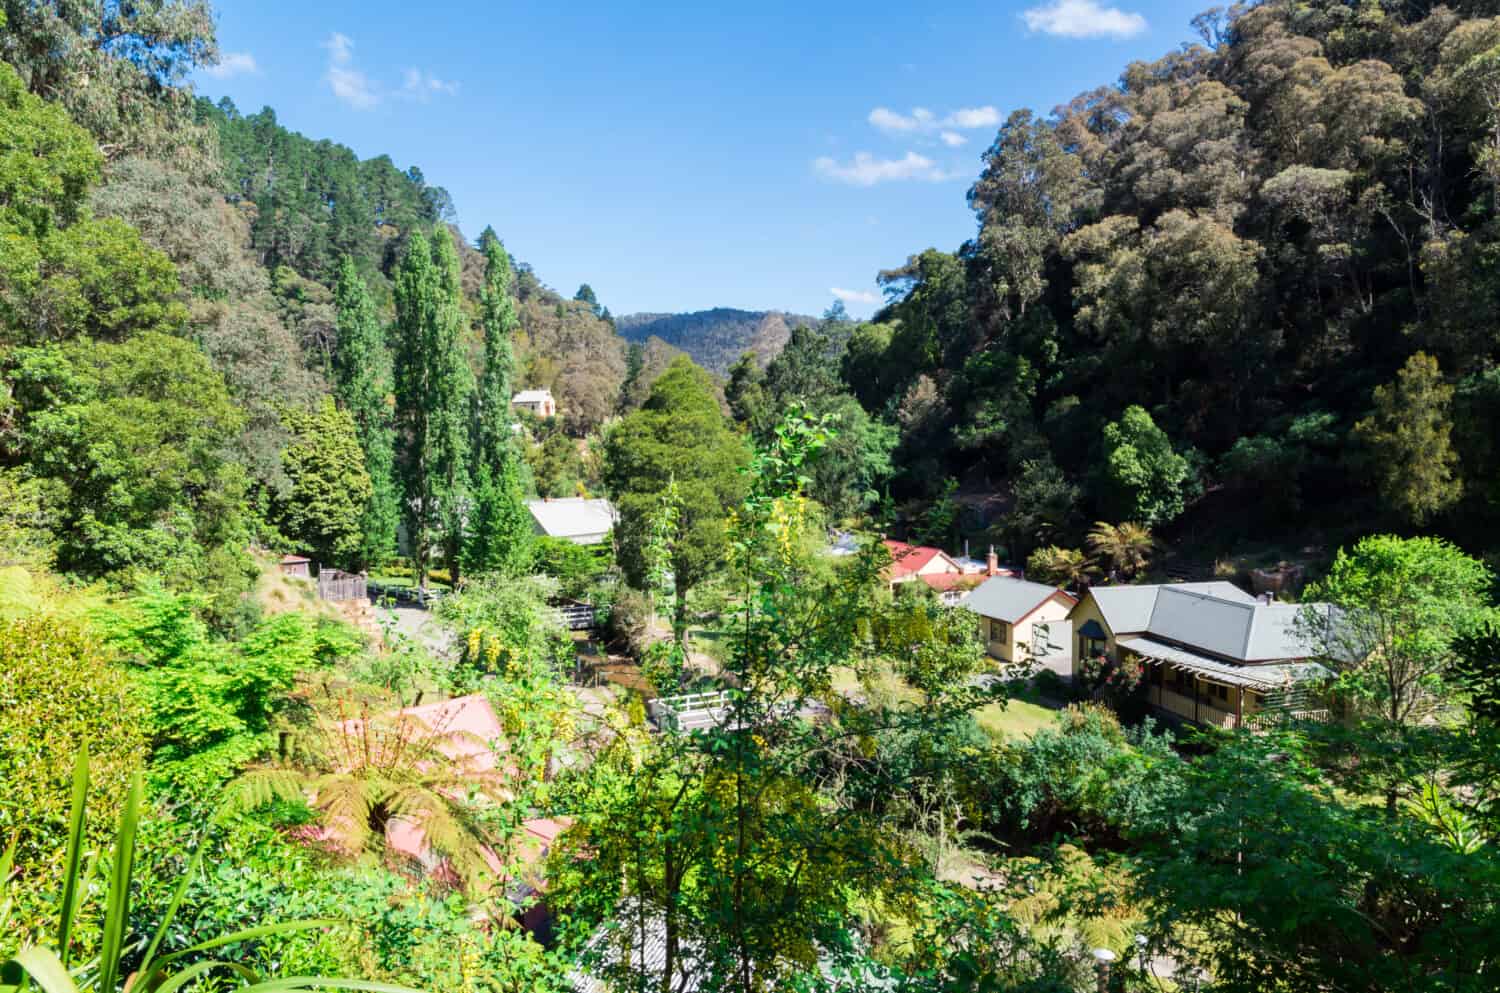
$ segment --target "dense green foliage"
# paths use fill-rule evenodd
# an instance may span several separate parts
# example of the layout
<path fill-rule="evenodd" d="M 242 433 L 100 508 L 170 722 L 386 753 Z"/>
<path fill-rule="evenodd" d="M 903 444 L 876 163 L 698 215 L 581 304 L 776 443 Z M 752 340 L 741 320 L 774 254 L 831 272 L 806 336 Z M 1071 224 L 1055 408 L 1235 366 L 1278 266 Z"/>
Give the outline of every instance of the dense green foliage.
<path fill-rule="evenodd" d="M 273 506 L 273 521 L 294 549 L 331 568 L 346 568 L 360 561 L 366 535 L 363 526 L 372 501 L 372 487 L 351 414 L 326 396 L 314 411 L 290 409 L 284 415 L 292 441 L 283 452 L 283 466 L 291 484 L 286 494 L 277 496 Z"/>
<path fill-rule="evenodd" d="M 431 243 L 418 232 L 412 239 L 396 279 L 395 292 L 397 314 L 395 360 L 396 427 L 401 441 L 398 452 L 404 518 L 420 584 L 425 585 L 428 565 L 435 550 L 444 553 L 450 573 L 456 575 L 462 536 L 462 509 L 469 487 L 467 418 L 472 377 L 461 349 L 462 328 L 456 255 L 447 231 L 439 231 Z"/>
<path fill-rule="evenodd" d="M 334 371 L 335 393 L 353 421 L 363 455 L 364 469 L 370 485 L 368 503 L 361 509 L 359 556 L 361 562 L 378 564 L 395 549 L 399 509 L 395 470 L 395 441 L 389 404 L 391 359 L 367 285 L 351 259 L 346 257 L 341 264 L 335 292 L 338 320 Z"/>
<path fill-rule="evenodd" d="M 77 621 L 38 613 L 0 623 L 0 776 L 6 785 L 0 800 L 0 837 L 19 840 L 17 859 L 25 886 L 46 893 L 62 879 L 59 841 L 67 835 L 71 772 L 75 755 L 85 746 L 91 752 L 97 807 L 103 814 L 87 822 L 87 838 L 96 845 L 105 839 L 127 791 L 130 776 L 145 756 L 146 741 L 141 727 L 143 712 L 124 673 L 112 665 L 97 636 Z"/>
<path fill-rule="evenodd" d="M 686 593 L 722 567 L 727 548 L 724 522 L 744 490 L 740 470 L 747 460 L 745 445 L 725 419 L 707 373 L 680 357 L 657 379 L 644 406 L 612 428 L 606 440 L 605 481 L 615 495 L 620 518 L 617 535 L 625 574 L 637 588 L 646 588 L 651 565 L 647 551 L 653 521 L 670 486 L 675 489 L 680 515 L 670 546 L 670 567 L 676 589 L 677 615 L 673 623 L 681 632 L 687 608 Z"/>
<path fill-rule="evenodd" d="M 327 141 L 316 141 L 281 127 L 270 107 L 246 117 L 227 98 L 216 105 L 200 98 L 196 107 L 198 118 L 216 130 L 225 172 L 225 194 L 255 204 L 250 236 L 261 264 L 271 267 L 286 264 L 305 276 L 332 284 L 343 257 L 353 258 L 363 272 L 393 271 L 401 238 L 450 218 L 453 209 L 447 191 L 427 184 L 418 168 L 399 170 L 386 155 L 361 162 L 349 148 Z"/>
<path fill-rule="evenodd" d="M 453 991 L 567 990 L 584 970 L 629 989 L 1052 990 L 1094 989 L 1090 948 L 1114 950 L 1113 988 L 1175 989 L 1489 991 L 1500 951 L 1500 640 L 1492 563 L 1500 502 L 1500 367 L 1493 260 L 1500 235 L 1500 24 L 1490 10 L 1271 2 L 1201 17 L 1203 39 L 1043 117 L 1017 111 L 998 132 L 970 193 L 977 234 L 952 254 L 930 248 L 880 276 L 889 301 L 871 321 L 718 311 L 614 319 L 587 283 L 569 300 L 508 254 L 492 229 L 466 244 L 445 193 L 420 174 L 195 97 L 182 80 L 219 56 L 200 0 L 0 4 L 0 847 L 0 952 L 55 991 L 235 989 L 279 973 L 269 990 L 301 988 L 320 972 Z M 1175 575 L 1183 549 L 1235 556 L 1250 537 L 1298 547 L 1308 572 L 1301 623 L 1331 675 L 1309 715 L 1255 731 L 1163 729 L 1143 721 L 1142 665 L 1086 659 L 1076 688 L 991 665 L 972 614 L 926 593 L 890 595 L 878 532 L 892 526 L 952 550 L 975 536 L 1063 586 Z M 444 582 L 441 604 L 332 604 L 275 564 L 294 549 L 332 565 Z M 534 538 L 523 498 L 607 495 L 621 514 L 608 546 Z M 649 729 L 641 692 L 719 691 L 717 718 L 692 735 L 659 706 Z M 565 630 L 560 599 L 587 600 L 624 637 L 609 646 Z M 500 728 L 449 734 L 432 707 L 460 698 Z M 550 388 L 560 416 L 514 415 L 512 393 Z M 527 933 L 541 901 L 555 916 L 555 945 Z M 830 524 L 853 535 L 827 555 Z M 664 971 L 630 953 L 661 948 Z M 536 838 L 562 831 L 545 862 Z"/>
<path fill-rule="evenodd" d="M 1491 543 L 1497 519 L 1489 491 L 1495 468 L 1484 428 L 1495 415 L 1486 386 L 1499 359 L 1491 265 L 1496 229 L 1491 51 L 1496 29 L 1488 9 L 1268 3 L 1207 13 L 1198 22 L 1205 43 L 1125 68 L 1118 83 L 1083 94 L 1046 117 L 1018 110 L 1000 128 L 968 197 L 979 223 L 975 236 L 952 254 L 929 250 L 881 276 L 894 301 L 854 333 L 844 360 L 844 378 L 869 411 L 902 426 L 900 493 L 930 498 L 945 475 L 1008 479 L 1019 501 L 1038 465 L 1056 465 L 1069 485 L 1099 482 L 1081 494 L 1083 519 L 1063 524 L 1030 513 L 1005 523 L 1022 552 L 1041 540 L 1077 543 L 1080 521 L 1101 517 L 1167 523 L 1206 491 L 1218 549 L 1243 536 L 1278 538 L 1311 527 L 1340 528 L 1351 502 L 1373 521 L 1433 523 L 1463 540 Z M 1340 443 L 1368 458 L 1337 458 Z M 1140 434 L 1148 418 L 1160 435 Z"/>
<path fill-rule="evenodd" d="M 514 365 L 512 339 L 518 324 L 511 298 L 511 271 L 508 257 L 499 239 L 489 232 L 480 238 L 486 261 L 485 280 L 480 299 L 484 350 L 481 372 L 474 398 L 476 411 L 471 449 L 474 498 L 465 558 L 468 569 L 485 572 L 496 571 L 514 576 L 531 565 L 531 519 L 523 503 L 522 459 L 512 427 L 510 411 Z"/>

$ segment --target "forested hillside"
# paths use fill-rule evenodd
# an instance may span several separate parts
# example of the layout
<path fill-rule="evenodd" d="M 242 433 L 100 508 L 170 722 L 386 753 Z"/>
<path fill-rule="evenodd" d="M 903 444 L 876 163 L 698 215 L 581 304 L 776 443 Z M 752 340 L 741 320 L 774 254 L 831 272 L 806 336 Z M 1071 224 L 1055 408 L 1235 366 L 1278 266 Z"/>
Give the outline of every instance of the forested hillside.
<path fill-rule="evenodd" d="M 931 496 L 950 473 L 1013 494 L 1006 534 L 1021 553 L 1040 540 L 1077 541 L 1084 520 L 1131 517 L 1165 525 L 1197 505 L 1197 533 L 1224 549 L 1237 539 L 1340 527 L 1352 520 L 1437 527 L 1483 547 L 1496 548 L 1500 480 L 1493 426 L 1500 422 L 1500 307 L 1494 258 L 1500 239 L 1496 58 L 1500 23 L 1486 6 L 1436 7 L 1330 3 L 1269 3 L 1197 18 L 1202 43 L 1125 69 L 1118 84 L 1084 93 L 1049 114 L 1017 109 L 1000 130 L 968 195 L 979 224 L 974 238 L 952 252 L 925 250 L 879 278 L 901 296 L 856 333 L 843 363 L 844 378 L 868 410 L 900 424 L 901 492 Z"/>
<path fill-rule="evenodd" d="M 1500 8 L 1277 0 L 1198 18 L 1202 39 L 1045 115 L 1017 110 L 999 130 L 969 193 L 976 233 L 952 252 L 929 248 L 879 276 L 889 302 L 870 321 L 726 310 L 615 319 L 588 283 L 567 299 L 511 254 L 494 228 L 463 234 L 447 194 L 420 173 L 198 96 L 189 81 L 221 59 L 207 0 L 0 2 L 0 993 L 627 993 L 1091 993 L 1495 993 L 1500 953 Z M 431 6 L 422 26 L 489 62 L 517 32 Z M 678 38 L 599 39 L 690 86 Z M 957 148 L 931 111 L 885 115 Z M 510 403 L 526 387 L 551 389 L 558 414 Z"/>
<path fill-rule="evenodd" d="M 726 374 L 730 365 L 746 351 L 754 352 L 762 364 L 770 360 L 785 344 L 792 328 L 799 324 L 816 324 L 816 318 L 776 311 L 746 311 L 729 308 L 715 308 L 711 310 L 679 314 L 638 313 L 616 318 L 615 323 L 621 335 L 631 341 L 645 344 L 652 336 L 686 353 L 698 364 L 719 375 Z"/>

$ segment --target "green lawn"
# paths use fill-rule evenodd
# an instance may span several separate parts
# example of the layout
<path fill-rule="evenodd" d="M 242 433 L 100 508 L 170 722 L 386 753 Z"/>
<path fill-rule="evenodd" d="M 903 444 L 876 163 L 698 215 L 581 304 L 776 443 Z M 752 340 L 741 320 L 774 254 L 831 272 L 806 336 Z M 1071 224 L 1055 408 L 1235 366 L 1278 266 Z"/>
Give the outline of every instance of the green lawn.
<path fill-rule="evenodd" d="M 986 732 L 998 738 L 1014 736 L 1028 736 L 1038 729 L 1051 726 L 1056 720 L 1057 711 L 1023 699 L 1011 699 L 1005 704 L 991 704 L 975 712 L 975 719 Z"/>

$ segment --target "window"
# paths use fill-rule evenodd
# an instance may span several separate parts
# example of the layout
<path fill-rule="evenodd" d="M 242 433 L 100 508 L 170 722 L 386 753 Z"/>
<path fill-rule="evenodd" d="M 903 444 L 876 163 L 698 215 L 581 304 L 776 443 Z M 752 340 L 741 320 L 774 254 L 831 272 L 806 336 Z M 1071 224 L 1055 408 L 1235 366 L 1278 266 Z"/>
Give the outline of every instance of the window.
<path fill-rule="evenodd" d="M 989 624 L 990 629 L 989 634 L 989 640 L 992 642 L 1008 642 L 1009 638 L 1009 625 L 1007 622 L 995 619 L 990 619 Z"/>

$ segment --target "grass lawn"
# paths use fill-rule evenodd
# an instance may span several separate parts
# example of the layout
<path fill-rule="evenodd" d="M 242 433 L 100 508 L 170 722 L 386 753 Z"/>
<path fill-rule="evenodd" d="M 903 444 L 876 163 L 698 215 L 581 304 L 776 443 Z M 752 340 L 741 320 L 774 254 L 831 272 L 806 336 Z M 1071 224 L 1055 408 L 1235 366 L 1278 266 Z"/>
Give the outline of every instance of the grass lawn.
<path fill-rule="evenodd" d="M 986 732 L 997 738 L 1015 736 L 1026 737 L 1041 728 L 1054 725 L 1058 711 L 1020 698 L 1012 698 L 1005 705 L 991 704 L 975 712 L 975 720 Z"/>

